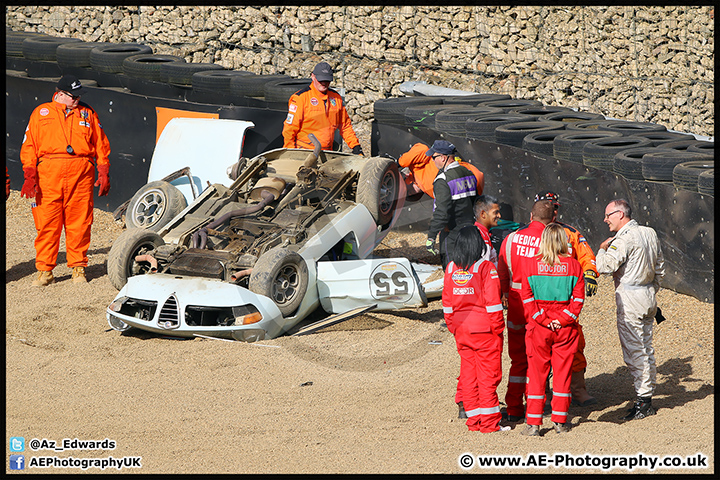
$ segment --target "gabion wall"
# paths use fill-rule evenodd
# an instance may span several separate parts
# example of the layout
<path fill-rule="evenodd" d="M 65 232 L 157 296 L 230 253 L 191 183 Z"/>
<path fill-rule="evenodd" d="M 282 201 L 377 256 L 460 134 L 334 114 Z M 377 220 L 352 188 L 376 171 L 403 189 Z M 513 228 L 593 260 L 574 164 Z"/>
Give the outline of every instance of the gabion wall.
<path fill-rule="evenodd" d="M 517 98 L 532 98 L 548 105 L 568 106 L 624 120 L 661 123 L 670 129 L 707 136 L 714 136 L 714 9 L 710 6 L 516 6 L 323 6 L 84 6 L 7 6 L 5 26 L 17 31 L 33 31 L 90 41 L 133 42 L 150 45 L 156 53 L 182 56 L 189 62 L 214 62 L 229 68 L 263 74 L 281 73 L 306 79 L 317 61 L 326 60 L 336 68 L 334 87 L 343 94 L 364 150 L 368 152 L 374 100 L 402 94 L 397 87 L 405 81 L 424 81 L 433 85 L 484 93 L 505 93 Z"/>

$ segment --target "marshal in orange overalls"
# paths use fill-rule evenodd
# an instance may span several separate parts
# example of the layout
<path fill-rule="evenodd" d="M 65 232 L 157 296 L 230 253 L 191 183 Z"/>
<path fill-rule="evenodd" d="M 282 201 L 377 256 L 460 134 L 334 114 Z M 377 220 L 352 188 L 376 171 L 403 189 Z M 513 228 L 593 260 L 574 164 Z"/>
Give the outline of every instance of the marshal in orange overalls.
<path fill-rule="evenodd" d="M 54 101 L 39 105 L 31 115 L 20 152 L 23 168 L 33 168 L 37 170 L 37 192 L 32 210 L 37 236 L 35 242 L 37 271 L 51 271 L 56 266 L 61 234 L 64 226 L 66 239 L 67 267 L 86 267 L 88 263 L 87 252 L 89 248 L 94 205 L 93 188 L 95 165 L 109 165 L 110 146 L 96 113 L 91 107 L 83 103 L 68 111 L 63 104 Z M 72 147 L 73 154 L 68 153 L 68 146 Z"/>
<path fill-rule="evenodd" d="M 408 168 L 412 174 L 404 178 L 407 184 L 414 183 L 425 193 L 434 199 L 433 187 L 433 183 L 438 173 L 438 169 L 434 162 L 426 154 L 430 147 L 422 143 L 416 143 L 397 160 L 401 168 Z M 463 166 L 470 170 L 477 180 L 477 195 L 482 195 L 484 187 L 484 174 L 472 164 L 463 160 L 459 156 L 454 159 Z"/>
<path fill-rule="evenodd" d="M 307 87 L 302 89 L 291 96 L 288 102 L 288 114 L 283 125 L 284 148 L 302 148 L 311 149 L 315 148 L 307 135 L 314 134 L 320 142 L 322 150 L 332 150 L 335 131 L 339 129 L 342 137 L 351 149 L 361 145 L 351 125 L 351 121 L 343 103 L 342 97 L 335 91 L 329 88 L 326 94 L 321 94 L 312 83 Z"/>

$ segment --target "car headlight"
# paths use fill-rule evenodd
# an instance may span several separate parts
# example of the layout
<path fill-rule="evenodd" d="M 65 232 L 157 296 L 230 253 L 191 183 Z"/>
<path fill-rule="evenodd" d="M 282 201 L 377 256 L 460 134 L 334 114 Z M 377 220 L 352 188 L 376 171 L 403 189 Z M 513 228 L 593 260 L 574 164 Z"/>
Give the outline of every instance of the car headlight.
<path fill-rule="evenodd" d="M 123 305 L 128 299 L 128 297 L 124 296 L 116 299 L 112 302 L 109 304 L 108 309 L 112 311 L 117 313 L 120 312 Z"/>

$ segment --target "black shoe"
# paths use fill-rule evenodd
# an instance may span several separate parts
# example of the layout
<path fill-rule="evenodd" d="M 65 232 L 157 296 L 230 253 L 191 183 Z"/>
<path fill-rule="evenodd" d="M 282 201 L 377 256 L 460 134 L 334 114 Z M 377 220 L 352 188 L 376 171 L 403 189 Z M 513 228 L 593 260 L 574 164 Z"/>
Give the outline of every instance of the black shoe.
<path fill-rule="evenodd" d="M 466 419 L 468 418 L 466 413 L 464 409 L 463 402 L 458 402 L 460 403 L 457 403 L 459 411 L 458 412 L 458 419 Z"/>
<path fill-rule="evenodd" d="M 502 412 L 501 410 L 502 420 L 513 423 L 517 423 L 523 421 L 525 417 L 523 416 L 517 416 L 508 414 L 506 410 L 503 410 Z"/>
<path fill-rule="evenodd" d="M 636 419 L 642 419 L 648 416 L 655 415 L 656 411 L 653 407 L 651 403 L 651 397 L 638 397 L 634 402 L 633 406 L 629 409 L 627 414 L 624 418 L 625 421 Z"/>

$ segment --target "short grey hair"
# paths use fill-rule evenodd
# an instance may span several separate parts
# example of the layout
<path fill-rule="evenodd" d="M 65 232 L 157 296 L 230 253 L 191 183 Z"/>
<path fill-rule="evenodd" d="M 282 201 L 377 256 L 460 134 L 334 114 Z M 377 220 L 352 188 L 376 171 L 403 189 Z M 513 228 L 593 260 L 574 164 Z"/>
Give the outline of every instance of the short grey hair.
<path fill-rule="evenodd" d="M 632 217 L 632 210 L 627 200 L 620 198 L 619 199 L 615 199 L 610 202 L 612 204 L 620 211 L 623 213 L 626 218 L 631 219 Z"/>

